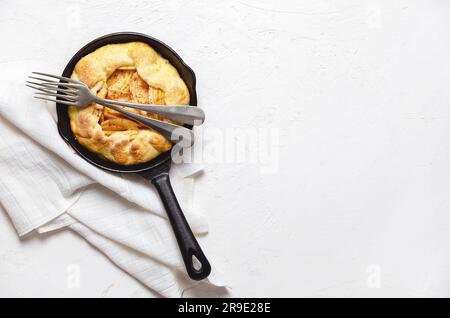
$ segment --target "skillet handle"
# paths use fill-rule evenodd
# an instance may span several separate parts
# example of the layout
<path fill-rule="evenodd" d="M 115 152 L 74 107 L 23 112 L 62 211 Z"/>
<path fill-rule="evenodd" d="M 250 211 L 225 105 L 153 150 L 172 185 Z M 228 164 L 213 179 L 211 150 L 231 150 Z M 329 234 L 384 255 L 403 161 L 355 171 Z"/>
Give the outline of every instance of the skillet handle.
<path fill-rule="evenodd" d="M 198 280 L 206 278 L 210 273 L 211 267 L 208 261 L 191 230 L 177 200 L 171 185 L 168 173 L 164 172 L 153 177 L 151 181 L 155 186 L 160 196 L 166 210 L 180 249 L 186 268 L 188 274 L 191 279 Z M 197 263 L 194 258 L 198 259 Z"/>

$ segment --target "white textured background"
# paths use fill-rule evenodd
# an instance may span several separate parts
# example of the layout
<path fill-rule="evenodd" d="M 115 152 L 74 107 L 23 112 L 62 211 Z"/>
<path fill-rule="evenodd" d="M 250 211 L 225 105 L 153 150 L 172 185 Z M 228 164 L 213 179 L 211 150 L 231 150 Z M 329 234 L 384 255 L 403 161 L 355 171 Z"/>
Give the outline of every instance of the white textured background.
<path fill-rule="evenodd" d="M 117 31 L 136 31 L 151 35 L 171 45 L 195 71 L 198 78 L 199 105 L 207 112 L 206 135 L 209 128 L 246 127 L 279 128 L 278 171 L 267 175 L 255 164 L 208 163 L 204 174 L 195 185 L 195 206 L 209 217 L 211 231 L 203 245 L 230 282 L 235 296 L 450 296 L 450 2 L 445 0 L 409 1 L 114 1 L 34 1 L 0 0 L 1 64 L 34 60 L 51 62 L 54 68 L 44 71 L 60 73 L 70 57 L 82 46 L 98 36 Z M 107 296 L 145 297 L 153 295 L 138 283 L 117 269 L 104 257 L 72 233 L 61 232 L 43 237 L 33 236 L 20 242 L 5 214 L 0 214 L 0 296 Z M 67 276 L 73 266 L 81 269 L 81 288 L 67 288 Z"/>

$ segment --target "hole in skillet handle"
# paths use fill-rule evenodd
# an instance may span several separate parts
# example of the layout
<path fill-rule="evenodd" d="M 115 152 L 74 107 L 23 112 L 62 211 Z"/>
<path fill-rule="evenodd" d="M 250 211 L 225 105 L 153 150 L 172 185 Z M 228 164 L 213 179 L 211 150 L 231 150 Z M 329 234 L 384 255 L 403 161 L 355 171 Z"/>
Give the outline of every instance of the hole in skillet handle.
<path fill-rule="evenodd" d="M 199 271 L 201 271 L 202 267 L 202 264 L 194 254 L 192 254 L 192 261 L 191 259 L 193 266 L 194 270 Z"/>
<path fill-rule="evenodd" d="M 202 251 L 185 218 L 172 189 L 168 174 L 171 162 L 171 153 L 167 152 L 146 163 L 135 165 L 125 166 L 103 159 L 79 144 L 71 130 L 67 106 L 57 102 L 58 130 L 62 138 L 85 160 L 97 167 L 111 172 L 124 173 L 138 173 L 153 183 L 158 190 L 170 220 L 189 276 L 195 280 L 200 280 L 205 278 L 210 274 L 211 268 L 209 263 Z M 90 42 L 78 51 L 72 58 L 64 70 L 62 76 L 70 77 L 78 61 L 86 55 L 107 44 L 122 43 L 140 41 L 149 44 L 175 67 L 186 84 L 190 94 L 190 106 L 197 106 L 196 85 L 195 75 L 191 68 L 185 64 L 178 54 L 169 47 L 160 41 L 144 34 L 129 32 L 121 32 L 103 36 Z M 201 266 L 193 265 L 196 258 Z M 184 127 L 192 129 L 192 125 L 184 125 Z"/>

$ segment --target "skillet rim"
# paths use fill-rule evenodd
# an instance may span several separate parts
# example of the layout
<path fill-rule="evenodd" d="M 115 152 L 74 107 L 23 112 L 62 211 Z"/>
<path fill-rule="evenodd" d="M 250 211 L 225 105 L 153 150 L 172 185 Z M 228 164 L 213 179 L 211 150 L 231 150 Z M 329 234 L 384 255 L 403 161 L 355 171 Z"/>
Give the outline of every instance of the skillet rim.
<path fill-rule="evenodd" d="M 104 35 L 91 41 L 78 50 L 69 61 L 64 70 L 61 76 L 70 77 L 77 62 L 83 57 L 100 47 L 108 44 L 123 43 L 136 41 L 140 41 L 148 44 L 171 63 L 177 70 L 188 88 L 190 95 L 190 106 L 197 106 L 196 83 L 196 77 L 194 72 L 173 49 L 161 41 L 155 38 L 145 34 L 134 32 L 116 32 L 110 34 Z M 78 155 L 91 164 L 101 169 L 113 172 L 128 173 L 143 173 L 155 168 L 171 160 L 171 151 L 168 151 L 145 163 L 134 165 L 121 165 L 105 159 L 83 147 L 76 139 L 70 127 L 70 122 L 68 114 L 68 106 L 56 102 L 57 118 L 57 125 L 59 134 L 75 151 Z M 184 127 L 192 129 L 192 125 L 184 125 Z"/>

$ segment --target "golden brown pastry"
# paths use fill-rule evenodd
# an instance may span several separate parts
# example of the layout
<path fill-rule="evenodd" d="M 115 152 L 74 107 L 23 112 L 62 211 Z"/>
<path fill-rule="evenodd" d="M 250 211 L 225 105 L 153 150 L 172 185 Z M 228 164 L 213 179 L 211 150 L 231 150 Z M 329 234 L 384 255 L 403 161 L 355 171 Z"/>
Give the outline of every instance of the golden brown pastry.
<path fill-rule="evenodd" d="M 157 104 L 164 105 L 168 104 L 183 105 L 189 104 L 189 91 L 175 68 L 147 44 L 139 42 L 106 45 L 82 58 L 76 65 L 71 77 L 84 83 L 99 97 L 145 104 Z M 83 146 L 107 159 L 119 164 L 128 165 L 146 162 L 171 149 L 172 143 L 157 132 L 131 120 L 117 112 L 97 104 L 93 104 L 85 108 L 69 106 L 69 113 L 71 128 L 76 138 Z M 144 111 L 127 108 L 127 110 L 161 120 L 167 120 L 158 115 L 148 114 Z"/>

